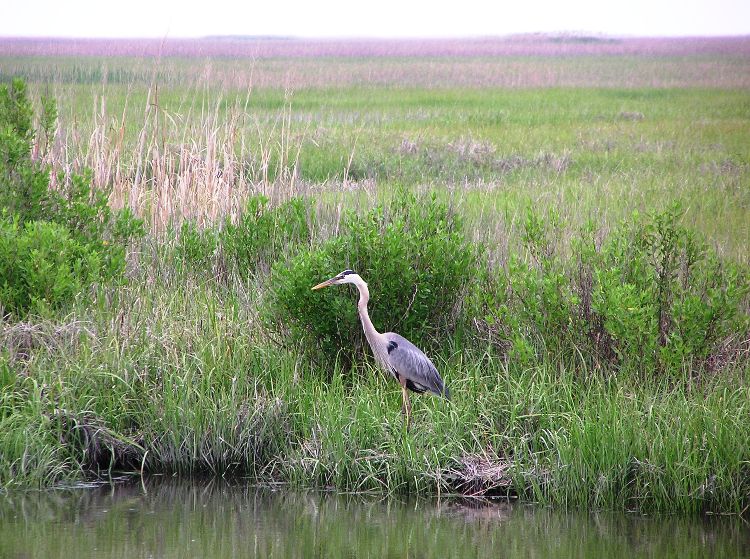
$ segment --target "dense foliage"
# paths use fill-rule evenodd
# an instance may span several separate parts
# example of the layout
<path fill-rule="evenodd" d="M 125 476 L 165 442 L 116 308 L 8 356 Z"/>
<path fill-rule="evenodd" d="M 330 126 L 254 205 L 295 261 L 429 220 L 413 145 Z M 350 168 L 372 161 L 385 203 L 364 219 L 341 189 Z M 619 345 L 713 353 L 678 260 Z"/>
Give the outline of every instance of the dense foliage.
<path fill-rule="evenodd" d="M 268 198 L 261 195 L 255 195 L 248 198 L 243 211 L 234 222 L 228 216 L 219 227 L 202 228 L 192 221 L 183 221 L 175 247 L 178 264 L 198 270 L 214 269 L 224 271 L 233 271 L 243 276 L 255 271 L 259 265 L 267 267 L 274 261 L 295 247 L 309 242 L 314 225 L 314 221 L 310 201 L 299 197 L 292 198 L 276 206 L 270 206 Z"/>
<path fill-rule="evenodd" d="M 304 341 L 319 349 L 332 364 L 337 358 L 347 367 L 356 356 L 363 356 L 365 345 L 356 305 L 358 294 L 350 285 L 314 292 L 309 288 L 347 268 L 355 270 L 368 284 L 371 297 L 369 311 L 375 327 L 382 331 L 397 331 L 422 347 L 431 348 L 437 338 L 444 340 L 453 332 L 460 314 L 462 299 L 475 276 L 482 250 L 468 238 L 461 218 L 450 206 L 433 195 L 424 197 L 401 191 L 391 204 L 378 206 L 363 214 L 350 212 L 343 218 L 338 234 L 319 245 L 302 251 L 289 261 L 278 261 L 272 270 L 270 304 L 272 319 L 276 327 L 289 336 L 284 338 L 292 345 Z"/>
<path fill-rule="evenodd" d="M 0 87 L 0 205 L 3 209 L 0 215 L 0 308 L 19 316 L 31 310 L 42 312 L 62 306 L 88 285 L 100 280 L 119 278 L 125 269 L 125 246 L 130 240 L 143 234 L 142 223 L 127 209 L 113 213 L 108 204 L 106 193 L 92 188 L 89 177 L 84 173 L 59 177 L 59 189 L 50 188 L 49 170 L 32 157 L 32 145 L 34 140 L 33 109 L 23 81 L 15 80 L 8 86 Z M 47 144 L 57 113 L 53 102 L 45 98 L 40 123 Z"/>
<path fill-rule="evenodd" d="M 665 211 L 643 216 L 635 215 L 602 239 L 592 226 L 582 230 L 566 253 L 554 236 L 560 220 L 553 213 L 543 217 L 531 211 L 527 214 L 523 237 L 527 258 L 517 255 L 511 258 L 507 274 L 497 276 L 493 287 L 476 294 L 485 304 L 485 320 L 512 357 L 526 361 L 547 355 L 566 355 L 598 368 L 604 365 L 614 365 L 652 374 L 660 372 L 678 372 L 684 367 L 717 368 L 733 357 L 731 340 L 748 334 L 750 327 L 747 296 L 750 292 L 747 270 L 731 262 L 722 260 L 692 231 L 680 224 L 681 213 L 676 206 Z"/>
<path fill-rule="evenodd" d="M 748 94 L 741 91 L 636 89 L 421 89 L 255 90 L 250 93 L 214 86 L 189 94 L 178 78 L 166 89 L 158 71 L 159 92 L 108 80 L 86 85 L 50 84 L 60 100 L 65 133 L 55 132 L 54 103 L 46 101 L 35 116 L 19 82 L 8 87 L 3 98 L 1 222 L 3 296 L 19 308 L 0 318 L 0 486 L 42 486 L 119 470 L 232 475 L 352 491 L 508 493 L 566 507 L 747 513 L 750 482 L 750 406 L 747 266 Z M 398 385 L 366 370 L 352 378 L 350 365 L 368 359 L 352 285 L 311 292 L 310 286 L 352 267 L 369 282 L 375 327 L 404 333 L 433 357 L 453 396 L 453 400 L 415 396 L 412 431 L 405 431 Z M 107 208 L 106 200 L 145 215 L 154 228 L 129 259 L 127 285 L 120 285 L 125 239 L 138 232 L 138 222 Z M 89 162 L 114 185 L 107 199 L 82 176 L 49 177 L 40 160 L 68 170 L 73 160 Z M 429 184 L 435 195 L 399 194 L 396 184 L 420 193 Z M 186 216 L 196 219 L 170 234 L 163 232 Z M 688 212 L 663 209 L 682 199 Z M 629 218 L 635 208 L 652 208 L 654 212 Z M 262 189 L 271 199 L 241 196 Z M 90 93 L 97 110 L 81 101 Z"/>

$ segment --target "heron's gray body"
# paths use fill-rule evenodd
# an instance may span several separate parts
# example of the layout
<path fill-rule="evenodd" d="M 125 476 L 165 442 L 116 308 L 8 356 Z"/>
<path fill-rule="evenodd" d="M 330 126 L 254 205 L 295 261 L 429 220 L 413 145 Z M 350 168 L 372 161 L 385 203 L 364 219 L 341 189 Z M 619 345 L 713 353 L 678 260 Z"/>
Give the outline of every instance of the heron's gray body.
<path fill-rule="evenodd" d="M 387 365 L 391 374 L 399 381 L 401 376 L 405 377 L 407 388 L 418 393 L 430 392 L 436 395 L 449 398 L 449 391 L 445 386 L 434 364 L 421 350 L 401 335 L 392 332 L 388 332 L 381 335 L 387 340 L 386 353 Z"/>
<path fill-rule="evenodd" d="M 403 410 L 406 415 L 408 428 L 411 407 L 408 398 L 407 389 L 419 393 L 429 392 L 450 399 L 449 392 L 432 361 L 418 348 L 401 335 L 391 332 L 380 334 L 374 327 L 368 313 L 369 290 L 367 285 L 362 278 L 351 270 L 345 270 L 336 276 L 311 288 L 318 289 L 332 285 L 348 283 L 354 284 L 358 289 L 360 294 L 358 310 L 366 338 L 372 350 L 377 363 L 401 384 L 404 402 Z"/>

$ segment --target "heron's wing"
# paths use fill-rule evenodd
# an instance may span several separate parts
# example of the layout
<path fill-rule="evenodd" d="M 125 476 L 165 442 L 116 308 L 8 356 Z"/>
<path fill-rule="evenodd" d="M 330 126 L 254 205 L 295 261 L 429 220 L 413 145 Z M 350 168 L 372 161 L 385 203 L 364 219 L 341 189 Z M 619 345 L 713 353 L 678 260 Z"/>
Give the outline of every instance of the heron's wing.
<path fill-rule="evenodd" d="M 448 397 L 450 396 L 436 368 L 429 358 L 418 348 L 400 335 L 390 332 L 383 335 L 387 338 L 387 360 L 390 367 L 407 380 L 407 387 L 417 392 L 429 391 L 437 395 Z"/>

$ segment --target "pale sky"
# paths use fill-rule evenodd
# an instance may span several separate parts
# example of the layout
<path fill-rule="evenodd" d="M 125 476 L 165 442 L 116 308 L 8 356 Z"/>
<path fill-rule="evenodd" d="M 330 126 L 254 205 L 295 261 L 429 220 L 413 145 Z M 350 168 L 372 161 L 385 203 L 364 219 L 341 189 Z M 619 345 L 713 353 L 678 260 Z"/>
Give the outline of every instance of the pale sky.
<path fill-rule="evenodd" d="M 366 2 L 354 0 L 130 0 L 111 2 L 104 0 L 5 0 L 0 21 L 0 36 L 117 37 L 198 37 L 208 35 L 274 35 L 308 37 L 442 37 L 500 35 L 537 32 L 575 32 L 627 36 L 750 35 L 750 0 L 504 0 L 494 1 L 466 0 L 449 2 L 416 0 L 383 0 Z"/>

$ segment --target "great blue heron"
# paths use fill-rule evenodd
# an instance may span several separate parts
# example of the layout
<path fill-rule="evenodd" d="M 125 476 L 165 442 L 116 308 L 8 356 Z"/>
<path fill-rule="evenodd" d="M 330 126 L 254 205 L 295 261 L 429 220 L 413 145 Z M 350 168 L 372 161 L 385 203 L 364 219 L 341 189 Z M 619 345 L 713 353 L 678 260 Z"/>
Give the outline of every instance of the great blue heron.
<path fill-rule="evenodd" d="M 311 290 L 315 290 L 334 285 L 353 283 L 358 289 L 360 294 L 358 310 L 366 338 L 373 352 L 377 363 L 389 373 L 400 383 L 402 390 L 403 406 L 402 410 L 406 417 L 407 430 L 410 424 L 411 408 L 407 389 L 420 393 L 428 392 L 450 399 L 449 391 L 431 360 L 418 348 L 402 336 L 393 332 L 379 333 L 373 325 L 368 313 L 367 306 L 369 299 L 369 292 L 367 284 L 360 276 L 351 270 L 345 270 L 334 277 L 316 285 Z"/>

